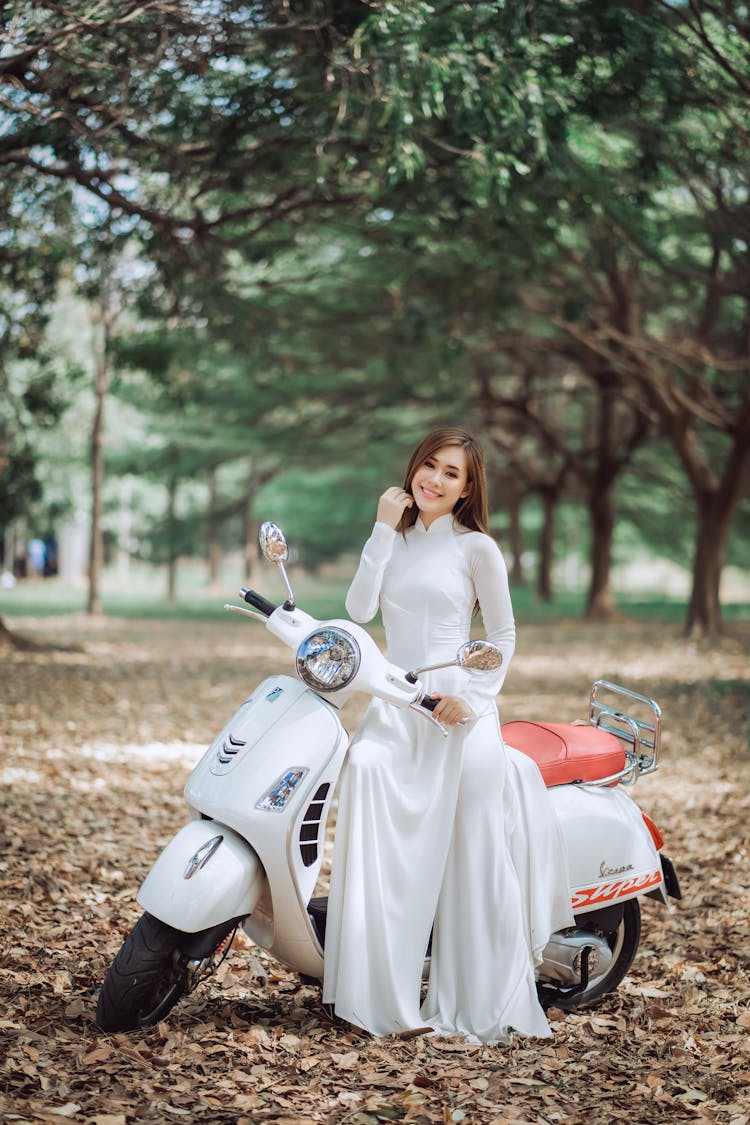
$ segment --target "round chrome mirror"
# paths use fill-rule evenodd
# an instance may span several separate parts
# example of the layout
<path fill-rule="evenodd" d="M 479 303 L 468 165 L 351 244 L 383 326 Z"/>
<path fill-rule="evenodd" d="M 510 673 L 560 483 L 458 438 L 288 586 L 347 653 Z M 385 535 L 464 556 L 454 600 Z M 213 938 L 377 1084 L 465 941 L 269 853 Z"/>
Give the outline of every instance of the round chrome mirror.
<path fill-rule="evenodd" d="M 285 563 L 288 558 L 288 549 L 284 534 L 278 526 L 271 522 L 265 522 L 260 526 L 259 537 L 260 548 L 268 561 L 275 563 Z"/>
<path fill-rule="evenodd" d="M 493 670 L 499 668 L 502 664 L 503 657 L 499 649 L 488 641 L 475 640 L 467 642 L 458 650 L 456 662 L 462 667 L 472 670 Z"/>

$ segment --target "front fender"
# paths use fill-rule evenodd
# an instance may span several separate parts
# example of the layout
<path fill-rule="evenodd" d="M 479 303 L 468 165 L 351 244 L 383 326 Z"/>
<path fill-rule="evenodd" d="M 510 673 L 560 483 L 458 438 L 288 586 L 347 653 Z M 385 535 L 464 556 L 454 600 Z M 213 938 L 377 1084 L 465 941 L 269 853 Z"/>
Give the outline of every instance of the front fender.
<path fill-rule="evenodd" d="M 162 852 L 136 895 L 139 905 L 164 923 L 184 932 L 195 933 L 233 918 L 244 917 L 252 913 L 264 888 L 266 875 L 257 854 L 238 833 L 216 821 L 195 819 L 184 826 Z"/>

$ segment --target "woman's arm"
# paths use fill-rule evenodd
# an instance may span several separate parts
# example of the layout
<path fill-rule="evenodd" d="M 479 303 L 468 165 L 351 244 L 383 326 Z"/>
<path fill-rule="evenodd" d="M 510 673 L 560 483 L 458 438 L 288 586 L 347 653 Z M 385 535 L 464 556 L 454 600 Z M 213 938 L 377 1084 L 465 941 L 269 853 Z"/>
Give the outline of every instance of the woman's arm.
<path fill-rule="evenodd" d="M 369 622 L 377 611 L 383 574 L 392 554 L 396 533 L 395 529 L 381 522 L 376 522 L 371 535 L 363 549 L 358 567 L 346 596 L 346 609 L 352 620 L 361 623 Z"/>
<path fill-rule="evenodd" d="M 395 486 L 386 490 L 379 499 L 375 524 L 370 538 L 363 549 L 358 569 L 350 586 L 346 598 L 346 608 L 352 620 L 361 623 L 371 620 L 377 611 L 384 570 L 391 556 L 397 528 L 405 509 L 413 504 L 412 495 Z"/>
<path fill-rule="evenodd" d="M 467 685 L 461 692 L 461 697 L 471 709 L 475 716 L 485 712 L 494 701 L 502 686 L 515 646 L 515 624 L 510 594 L 506 564 L 497 544 L 487 535 L 475 534 L 467 537 L 470 570 L 481 612 L 487 639 L 499 648 L 503 657 L 502 666 L 496 671 L 466 671 Z"/>

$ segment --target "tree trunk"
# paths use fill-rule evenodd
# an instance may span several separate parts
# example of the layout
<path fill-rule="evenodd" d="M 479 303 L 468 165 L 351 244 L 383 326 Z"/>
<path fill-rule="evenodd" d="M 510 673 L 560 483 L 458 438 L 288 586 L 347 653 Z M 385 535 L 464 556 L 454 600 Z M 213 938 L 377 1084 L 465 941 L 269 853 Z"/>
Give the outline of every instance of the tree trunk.
<path fill-rule="evenodd" d="M 2 617 L 0 617 L 0 646 L 7 645 L 11 647 L 17 647 L 17 636 L 6 625 Z"/>
<path fill-rule="evenodd" d="M 750 482 L 750 393 L 746 393 L 730 424 L 723 431 L 732 438 L 723 466 L 717 465 L 717 457 L 701 446 L 694 422 L 681 405 L 670 413 L 661 399 L 654 400 L 662 409 L 662 428 L 670 440 L 690 482 L 697 513 L 696 540 L 693 562 L 692 587 L 684 629 L 685 635 L 716 636 L 722 631 L 720 585 L 733 518 Z"/>
<path fill-rule="evenodd" d="M 5 530 L 3 538 L 3 562 L 4 570 L 11 574 L 15 574 L 15 561 L 17 552 L 16 543 L 16 531 L 14 526 L 8 526 Z"/>
<path fill-rule="evenodd" d="M 618 431 L 615 415 L 618 378 L 607 366 L 599 369 L 595 377 L 598 388 L 595 468 L 589 478 L 589 512 L 591 531 L 591 577 L 586 606 L 585 617 L 594 620 L 610 620 L 616 612 L 611 586 L 612 549 L 615 523 L 614 500 L 615 481 L 622 468 L 622 462 L 617 458 Z"/>
<path fill-rule="evenodd" d="M 720 584 L 732 521 L 736 505 L 732 496 L 723 491 L 709 491 L 696 498 L 698 513 L 692 577 L 692 587 L 684 631 L 686 636 L 698 635 L 710 637 L 719 635 L 722 630 Z"/>
<path fill-rule="evenodd" d="M 250 496 L 246 495 L 243 514 L 244 572 L 244 582 L 250 584 L 259 555 L 258 546 L 258 532 L 259 528 L 258 521 L 251 516 L 253 493 Z"/>
<path fill-rule="evenodd" d="M 24 635 L 17 633 L 9 628 L 3 618 L 0 616 L 0 649 L 5 646 L 10 647 L 18 651 L 35 652 L 79 652 L 83 651 L 79 646 L 35 641 Z"/>
<path fill-rule="evenodd" d="M 250 458 L 242 506 L 243 522 L 244 569 L 244 582 L 249 585 L 252 581 L 252 576 L 260 556 L 258 540 L 259 522 L 251 513 L 259 488 L 274 475 L 274 469 L 268 466 L 264 469 L 260 468 L 257 460 Z"/>
<path fill-rule="evenodd" d="M 132 494 L 132 480 L 128 477 L 120 478 L 119 495 L 117 546 L 117 574 L 118 584 L 126 585 L 130 576 L 130 546 L 132 514 L 131 510 Z"/>
<path fill-rule="evenodd" d="M 95 379 L 95 409 L 90 438 L 91 488 L 92 501 L 89 551 L 88 596 L 87 612 L 92 616 L 102 613 L 100 583 L 103 560 L 102 515 L 102 496 L 104 480 L 104 434 L 105 404 L 110 382 L 110 319 L 106 311 L 102 317 L 102 334 L 97 356 Z"/>
<path fill-rule="evenodd" d="M 556 491 L 542 490 L 541 495 L 543 515 L 539 536 L 539 557 L 537 579 L 537 594 L 541 601 L 550 602 L 553 597 L 553 581 L 552 576 L 554 560 L 554 550 L 557 502 L 558 498 Z"/>
<path fill-rule="evenodd" d="M 509 516 L 509 544 L 511 563 L 509 577 L 511 585 L 522 586 L 525 581 L 522 557 L 523 547 L 522 530 L 520 517 L 521 507 L 521 498 L 516 488 L 508 491 L 506 498 L 506 504 Z"/>
<path fill-rule="evenodd" d="M 174 604 L 176 600 L 177 568 L 179 554 L 177 546 L 176 519 L 177 479 L 173 477 L 169 482 L 168 488 L 167 527 L 168 531 L 167 592 L 166 596 L 168 604 Z"/>
<path fill-rule="evenodd" d="M 594 620 L 610 620 L 615 614 L 615 605 L 611 587 L 611 568 L 614 525 L 613 480 L 606 483 L 595 484 L 590 495 L 589 511 L 592 537 L 591 548 L 591 577 L 586 606 L 585 617 Z"/>
<path fill-rule="evenodd" d="M 0 617 L 0 647 L 6 646 L 21 651 L 38 651 L 46 649 L 48 646 L 40 644 L 16 633 L 8 627 L 2 617 Z"/>
<path fill-rule="evenodd" d="M 209 508 L 207 526 L 208 541 L 207 545 L 208 565 L 208 582 L 210 587 L 218 587 L 220 581 L 221 557 L 220 527 L 217 513 L 218 501 L 217 475 L 215 470 L 211 470 L 209 474 Z"/>

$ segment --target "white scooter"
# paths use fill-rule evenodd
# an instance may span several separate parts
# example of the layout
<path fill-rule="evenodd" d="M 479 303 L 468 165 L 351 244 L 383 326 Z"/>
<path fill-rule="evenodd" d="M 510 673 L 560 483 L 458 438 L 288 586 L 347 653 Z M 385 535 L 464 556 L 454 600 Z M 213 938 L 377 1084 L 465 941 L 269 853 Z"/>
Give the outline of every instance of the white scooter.
<path fill-rule="evenodd" d="M 263 620 L 269 631 L 295 651 L 297 679 L 280 674 L 264 680 L 234 715 L 190 775 L 184 792 L 193 817 L 163 850 L 136 897 L 145 912 L 126 939 L 103 982 L 96 1019 L 103 1031 L 122 1031 L 155 1024 L 218 965 L 239 925 L 259 947 L 305 978 L 322 979 L 327 899 L 313 896 L 321 864 L 328 815 L 349 742 L 336 710 L 357 690 L 403 707 L 417 708 L 431 723 L 435 700 L 426 695 L 418 677 L 427 667 L 409 673 L 389 663 L 365 629 L 346 620 L 319 621 L 296 607 L 284 565 L 288 555 L 284 536 L 274 524 L 263 524 L 260 541 L 266 558 L 279 564 L 289 599 L 279 608 L 252 590 L 242 590 L 244 601 L 255 608 L 225 607 Z M 618 986 L 633 960 L 640 938 L 639 895 L 681 897 L 672 862 L 660 853 L 663 841 L 658 829 L 622 788 L 657 767 L 661 713 L 655 701 L 600 679 L 592 688 L 587 724 L 512 722 L 502 727 L 505 741 L 535 759 L 545 779 L 566 840 L 575 927 L 552 935 L 537 973 L 541 1002 L 568 1010 L 591 1005 Z M 474 669 L 499 667 L 501 653 L 486 641 L 471 641 L 460 649 L 455 663 Z M 618 709 L 623 699 L 636 715 Z"/>

